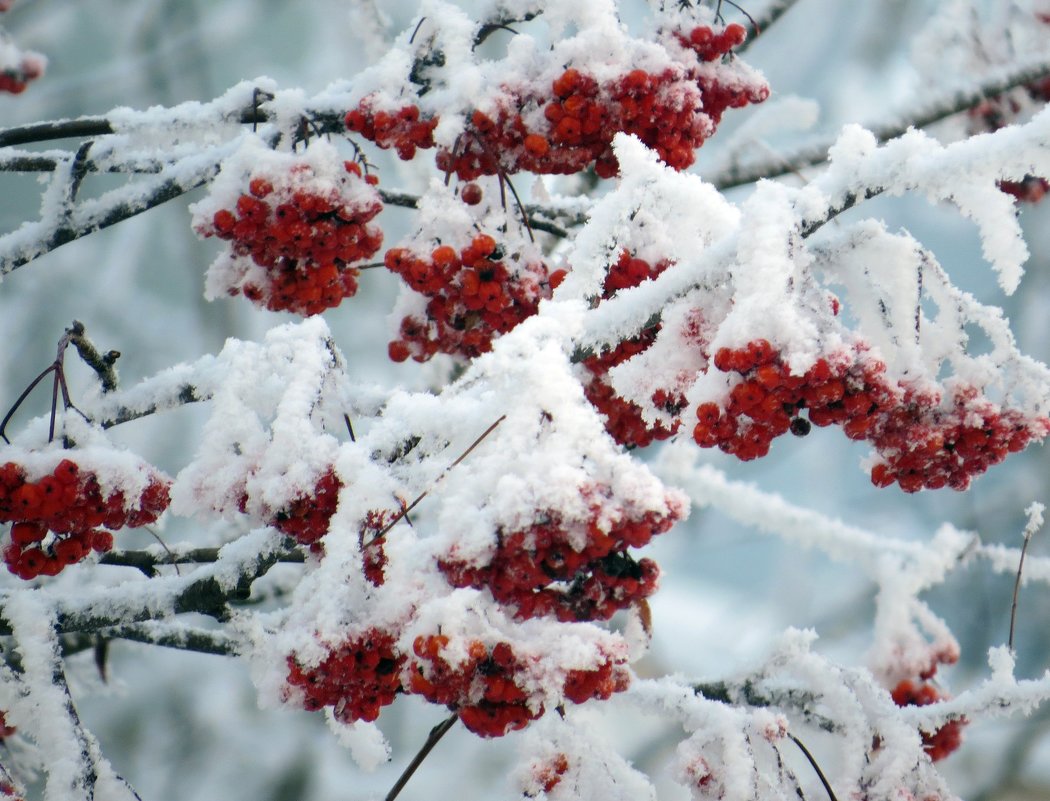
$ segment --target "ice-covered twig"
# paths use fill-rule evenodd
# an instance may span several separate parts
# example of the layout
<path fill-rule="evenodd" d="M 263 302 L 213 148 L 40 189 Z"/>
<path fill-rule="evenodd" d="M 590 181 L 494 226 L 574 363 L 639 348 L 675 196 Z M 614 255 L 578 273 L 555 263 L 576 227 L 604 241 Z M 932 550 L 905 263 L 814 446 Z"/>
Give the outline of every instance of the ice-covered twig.
<path fill-rule="evenodd" d="M 22 672 L 20 679 L 25 689 L 24 702 L 16 703 L 9 712 L 18 726 L 40 744 L 64 758 L 47 761 L 46 798 L 74 798 L 93 799 L 98 776 L 97 763 L 100 758 L 97 745 L 83 727 L 66 683 L 56 630 L 59 624 L 54 608 L 36 593 L 19 593 L 4 604 L 4 615 L 9 621 L 21 659 Z"/>
<path fill-rule="evenodd" d="M 157 575 L 157 568 L 166 565 L 195 564 L 208 564 L 218 561 L 220 554 L 220 548 L 207 547 L 182 550 L 176 549 L 166 552 L 156 553 L 148 550 L 134 551 L 111 551 L 101 556 L 98 563 L 107 565 L 134 567 L 150 577 Z M 301 551 L 289 551 L 275 555 L 275 562 L 300 564 L 305 561 L 305 557 Z"/>
<path fill-rule="evenodd" d="M 796 713 L 805 721 L 825 731 L 832 732 L 836 730 L 835 722 L 815 709 L 820 703 L 820 699 L 815 693 L 797 688 L 789 687 L 763 686 L 762 682 L 763 676 L 753 676 L 729 681 L 702 682 L 694 685 L 695 692 L 709 700 L 730 704 L 764 708 L 775 707 Z"/>
<path fill-rule="evenodd" d="M 266 531 L 244 537 L 222 548 L 217 561 L 201 567 L 187 576 L 151 578 L 151 593 L 129 592 L 128 584 L 69 597 L 57 595 L 54 600 L 56 627 L 60 633 L 88 632 L 167 618 L 180 614 L 192 612 L 223 620 L 229 616 L 231 602 L 246 600 L 250 596 L 252 583 L 267 572 L 278 561 L 284 538 Z M 25 593 L 13 593 L 0 598 L 0 634 L 11 634 L 12 622 L 7 615 L 7 606 Z"/>
<path fill-rule="evenodd" d="M 866 125 L 881 142 L 900 136 L 910 128 L 922 128 L 976 106 L 988 98 L 1050 76 L 1050 62 L 1045 57 L 1037 61 L 1015 65 L 991 75 L 975 87 L 957 90 L 900 114 L 897 119 L 887 123 L 874 123 Z M 834 144 L 835 138 L 824 138 L 799 147 L 795 150 L 746 165 L 735 165 L 720 173 L 705 177 L 721 190 L 748 184 L 764 179 L 779 177 L 827 162 L 829 148 Z"/>
<path fill-rule="evenodd" d="M 41 220 L 24 224 L 18 229 L 0 238 L 0 275 L 6 274 L 36 258 L 62 245 L 151 209 L 206 183 L 217 174 L 220 158 L 212 150 L 200 155 L 189 157 L 166 168 L 156 176 L 138 185 L 113 190 L 96 199 L 85 202 L 57 216 L 43 214 Z"/>
<path fill-rule="evenodd" d="M 1027 548 L 1034 534 L 1043 525 L 1043 513 L 1045 509 L 1044 505 L 1040 503 L 1033 503 L 1026 510 L 1028 520 L 1023 533 L 1023 542 L 1018 563 L 1017 574 L 1013 590 L 1008 641 L 1009 651 L 1014 652 L 1014 638 L 1016 614 L 1018 606 L 1018 600 Z"/>

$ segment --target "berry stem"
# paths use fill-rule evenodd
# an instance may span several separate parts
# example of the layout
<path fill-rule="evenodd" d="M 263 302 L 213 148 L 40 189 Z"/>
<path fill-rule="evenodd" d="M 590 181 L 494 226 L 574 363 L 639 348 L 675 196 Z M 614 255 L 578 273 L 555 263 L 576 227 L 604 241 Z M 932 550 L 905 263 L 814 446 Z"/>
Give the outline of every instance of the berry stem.
<path fill-rule="evenodd" d="M 422 747 L 397 780 L 383 801 L 394 801 L 404 787 L 418 768 L 444 735 L 451 729 L 458 719 L 458 714 L 454 714 L 433 728 Z"/>

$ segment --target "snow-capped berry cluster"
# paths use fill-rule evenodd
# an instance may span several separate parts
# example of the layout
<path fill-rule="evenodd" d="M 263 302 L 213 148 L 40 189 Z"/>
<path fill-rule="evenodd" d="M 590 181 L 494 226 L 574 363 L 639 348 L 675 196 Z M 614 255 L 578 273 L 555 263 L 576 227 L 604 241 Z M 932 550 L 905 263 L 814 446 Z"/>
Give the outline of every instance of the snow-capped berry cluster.
<path fill-rule="evenodd" d="M 272 154 L 277 166 L 267 165 L 251 172 L 235 199 L 210 198 L 195 208 L 195 230 L 203 237 L 215 236 L 231 243 L 231 252 L 220 257 L 209 271 L 208 288 L 210 296 L 243 294 L 249 300 L 272 311 L 287 310 L 307 316 L 332 307 L 356 293 L 359 271 L 350 266 L 372 257 L 382 245 L 382 230 L 369 222 L 383 209 L 373 175 L 364 175 L 359 164 L 348 161 L 333 165 L 328 154 L 306 161 L 319 146 L 315 143 L 302 159 L 294 154 Z"/>
<path fill-rule="evenodd" d="M 619 170 L 610 145 L 617 131 L 635 135 L 671 167 L 683 170 L 695 161 L 695 152 L 713 133 L 726 109 L 764 101 L 770 90 L 761 80 L 723 82 L 717 71 L 703 67 L 743 40 L 743 27 L 731 24 L 720 35 L 703 26 L 678 40 L 688 47 L 694 34 L 700 39 L 707 37 L 704 47 L 690 47 L 698 56 L 686 57 L 658 73 L 636 68 L 615 79 L 599 81 L 585 70 L 569 66 L 544 92 L 530 86 L 513 89 L 473 112 L 454 149 L 439 149 L 436 159 L 438 167 L 467 181 L 476 177 L 524 170 L 542 174 L 572 174 L 593 164 L 598 176 L 609 179 Z"/>
<path fill-rule="evenodd" d="M 376 109 L 376 96 L 368 96 L 344 116 L 347 129 L 373 142 L 382 149 L 394 148 L 402 160 L 410 160 L 415 157 L 417 149 L 426 149 L 434 146 L 433 132 L 438 123 L 438 117 L 421 118 L 419 107 L 413 104 L 406 104 L 394 109 Z"/>
<path fill-rule="evenodd" d="M 333 470 L 329 469 L 318 478 L 312 492 L 296 497 L 280 508 L 268 515 L 266 522 L 303 545 L 313 546 L 328 532 L 330 519 L 336 510 L 342 483 Z M 247 512 L 250 500 L 247 493 L 242 493 L 237 504 L 241 512 Z"/>
<path fill-rule="evenodd" d="M 557 753 L 547 759 L 535 760 L 531 765 L 527 783 L 523 790 L 523 793 L 527 798 L 549 793 L 560 783 L 570 766 L 568 758 L 565 753 Z"/>
<path fill-rule="evenodd" d="M 440 634 L 416 637 L 413 643 L 414 658 L 410 659 L 408 689 L 432 702 L 445 705 L 455 710 L 466 727 L 480 736 L 495 737 L 523 728 L 544 713 L 544 706 L 531 701 L 529 660 L 517 653 L 511 643 L 502 641 L 489 646 L 477 639 L 464 643 L 466 659 L 453 658 L 448 654 L 449 637 Z M 583 703 L 594 698 L 604 699 L 626 687 L 629 680 L 620 657 L 607 656 L 593 669 L 569 671 L 564 681 L 564 697 L 575 703 Z"/>
<path fill-rule="evenodd" d="M 746 461 L 766 455 L 773 439 L 789 431 L 799 435 L 808 434 L 810 423 L 820 426 L 839 425 L 850 439 L 870 441 L 881 460 L 872 468 L 871 481 L 880 488 L 897 482 L 906 493 L 949 486 L 962 491 L 973 478 L 1004 459 L 1007 453 L 1023 450 L 1032 439 L 1041 438 L 1050 430 L 1050 420 L 1029 418 L 1017 411 L 997 407 L 972 387 L 956 387 L 948 399 L 935 392 L 917 390 L 886 379 L 884 363 L 865 355 L 863 347 L 819 359 L 802 375 L 794 375 L 769 342 L 758 339 L 739 349 L 722 348 L 714 356 L 714 365 L 719 371 L 737 374 L 741 380 L 732 387 L 727 404 L 704 402 L 697 407 L 693 439 L 702 447 L 717 447 Z"/>
<path fill-rule="evenodd" d="M 409 690 L 432 702 L 456 709 L 465 726 L 481 736 L 501 736 L 509 731 L 520 729 L 543 714 L 543 707 L 529 708 L 527 691 L 516 682 L 527 674 L 525 663 L 517 656 L 509 642 L 499 642 L 490 648 L 478 640 L 467 643 L 467 659 L 461 662 L 448 659 L 443 654 L 450 640 L 446 635 L 418 636 L 413 644 L 414 658 L 410 665 Z"/>
<path fill-rule="evenodd" d="M 439 148 L 435 160 L 440 169 L 468 181 L 480 176 L 528 171 L 539 174 L 572 174 L 593 165 L 599 177 L 610 178 L 619 170 L 610 145 L 617 131 L 636 135 L 674 169 L 683 169 L 693 163 L 696 149 L 713 134 L 725 109 L 765 101 L 770 89 L 758 76 L 740 71 L 724 74 L 713 63 L 744 40 L 744 27 L 733 24 L 718 32 L 704 26 L 668 38 L 667 66 L 652 70 L 632 69 L 615 78 L 598 79 L 584 66 L 568 66 L 549 82 L 501 82 L 499 93 L 476 104 L 454 146 Z M 418 150 L 433 147 L 438 116 L 399 101 L 383 109 L 376 96 L 370 94 L 345 116 L 346 127 L 384 148 L 394 147 L 402 159 L 412 159 Z"/>
<path fill-rule="evenodd" d="M 395 512 L 388 510 L 374 510 L 367 513 L 358 533 L 362 559 L 362 568 L 365 578 L 375 587 L 381 586 L 385 581 L 385 573 L 388 560 L 385 549 L 385 531 L 400 512 Z"/>
<path fill-rule="evenodd" d="M 488 588 L 496 602 L 508 605 L 517 619 L 524 619 L 552 615 L 565 622 L 603 620 L 645 598 L 656 589 L 659 571 L 652 559 L 635 560 L 627 549 L 645 546 L 652 537 L 669 530 L 682 514 L 677 504 L 668 497 L 666 513 L 633 514 L 624 509 L 610 521 L 610 505 L 601 488 L 594 488 L 584 493 L 590 501 L 591 517 L 585 520 L 566 520 L 555 510 L 538 513 L 536 523 L 518 530 L 498 530 L 494 552 L 483 564 L 461 560 L 450 554 L 438 562 L 449 583 L 457 587 Z"/>
<path fill-rule="evenodd" d="M 41 54 L 30 51 L 24 51 L 0 31 L 0 91 L 12 94 L 19 94 L 25 90 L 29 83 L 43 75 L 47 65 L 47 59 Z M 0 11 L 7 10 L 0 7 Z"/>
<path fill-rule="evenodd" d="M 968 721 L 964 718 L 949 721 L 932 733 L 922 732 L 923 748 L 933 761 L 938 761 L 948 756 L 960 746 L 962 741 L 962 729 Z M 917 682 L 906 678 L 898 683 L 891 692 L 892 700 L 899 706 L 925 706 L 949 698 L 928 681 Z"/>
<path fill-rule="evenodd" d="M 650 348 L 660 330 L 660 323 L 642 329 L 633 337 L 621 341 L 612 349 L 589 357 L 581 363 L 591 376 L 584 386 L 585 396 L 605 418 L 607 431 L 619 443 L 628 447 L 644 447 L 657 440 L 663 440 L 673 435 L 680 426 L 678 422 L 669 428 L 660 423 L 647 424 L 638 405 L 617 395 L 608 378 L 609 369 Z M 654 265 L 623 250 L 619 259 L 610 269 L 605 279 L 603 297 L 607 299 L 620 289 L 635 287 L 644 281 L 657 276 L 670 266 L 670 262 L 661 260 Z M 678 417 L 685 404 L 684 396 L 658 389 L 652 398 L 654 405 L 663 409 L 673 417 Z"/>
<path fill-rule="evenodd" d="M 334 648 L 316 667 L 305 669 L 292 656 L 288 657 L 288 685 L 302 694 L 301 703 L 308 710 L 317 710 L 330 705 L 337 719 L 347 723 L 358 720 L 373 721 L 378 717 L 382 707 L 392 703 L 397 693 L 402 691 L 401 672 L 407 658 L 398 652 L 393 637 L 387 632 L 377 628 L 372 628 Z"/>
<path fill-rule="evenodd" d="M 71 458 L 61 458 L 54 467 L 38 477 L 31 478 L 24 465 L 18 462 L 7 462 L 0 466 L 0 522 L 11 522 L 10 541 L 3 549 L 3 558 L 11 572 L 23 579 L 57 575 L 64 567 L 82 561 L 91 551 L 104 552 L 113 547 L 113 530 L 125 527 L 138 527 L 154 522 L 169 504 L 169 480 L 150 467 L 141 492 L 130 498 L 120 487 L 109 488 L 93 469 L 80 465 Z"/>
<path fill-rule="evenodd" d="M 478 234 L 460 251 L 449 245 L 440 245 L 427 254 L 420 254 L 409 248 L 394 248 L 386 252 L 384 262 L 387 268 L 401 277 L 411 289 L 427 298 L 424 316 L 412 314 L 403 317 L 399 327 L 399 338 L 389 344 L 389 356 L 400 363 L 410 357 L 422 363 L 437 353 L 474 357 L 490 350 L 493 338 L 510 330 L 537 311 L 540 300 L 548 298 L 559 274 L 551 274 L 542 262 L 515 263 L 500 250 L 494 238 L 486 234 Z"/>

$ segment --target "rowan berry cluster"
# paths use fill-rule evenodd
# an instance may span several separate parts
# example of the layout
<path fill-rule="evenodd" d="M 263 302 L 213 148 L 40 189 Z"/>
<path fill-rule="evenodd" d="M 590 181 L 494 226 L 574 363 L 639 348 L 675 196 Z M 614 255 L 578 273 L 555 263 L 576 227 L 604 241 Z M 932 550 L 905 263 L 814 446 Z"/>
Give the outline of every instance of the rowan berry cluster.
<path fill-rule="evenodd" d="M 948 756 L 960 746 L 962 741 L 962 728 L 967 722 L 965 718 L 948 721 L 933 733 L 922 732 L 923 748 L 933 761 L 938 761 Z M 948 698 L 929 681 L 916 682 L 908 678 L 898 683 L 891 692 L 891 696 L 896 706 L 926 706 Z"/>
<path fill-rule="evenodd" d="M 502 641 L 489 646 L 477 639 L 465 643 L 466 659 L 461 661 L 447 656 L 448 636 L 438 634 L 417 637 L 413 644 L 414 658 L 409 661 L 408 691 L 418 694 L 430 701 L 455 709 L 466 727 L 480 736 L 497 737 L 524 727 L 544 713 L 542 704 L 530 703 L 530 673 L 528 660 L 517 654 L 510 643 Z M 604 699 L 627 687 L 628 677 L 619 659 L 607 657 L 593 669 L 570 671 L 565 680 L 564 697 L 576 703 L 583 703 L 594 698 Z"/>
<path fill-rule="evenodd" d="M 0 68 L 0 91 L 12 94 L 20 94 L 27 88 L 28 84 L 44 74 L 46 61 L 38 54 L 30 52 L 20 52 L 18 62 L 14 64 L 7 64 Z M 0 40 L 0 49 L 5 44 Z"/>
<path fill-rule="evenodd" d="M 993 132 L 1013 123 L 1026 116 L 1026 110 L 1032 107 L 1039 108 L 1050 102 L 1050 78 L 1044 77 L 1021 87 L 1011 93 L 990 97 L 968 111 L 969 133 Z M 1041 176 L 1027 175 L 1019 181 L 999 181 L 999 188 L 1021 202 L 1038 203 L 1050 190 L 1050 181 Z M 1044 14 L 1036 14 L 1036 21 L 1045 26 L 1050 24 Z"/>
<path fill-rule="evenodd" d="M 541 793 L 549 793 L 559 784 L 569 768 L 568 757 L 563 753 L 557 753 L 551 758 L 533 763 L 529 784 L 524 793 L 525 797 L 534 797 Z"/>
<path fill-rule="evenodd" d="M 407 658 L 398 652 L 392 635 L 378 628 L 372 628 L 336 647 L 314 668 L 304 669 L 293 656 L 289 656 L 287 683 L 302 694 L 302 706 L 308 710 L 317 710 L 330 705 L 337 720 L 348 723 L 358 720 L 373 721 L 377 719 L 382 707 L 392 703 L 397 693 L 402 691 L 400 674 Z"/>
<path fill-rule="evenodd" d="M 147 484 L 135 498 L 129 498 L 121 488 L 107 489 L 94 470 L 82 466 L 70 458 L 61 458 L 55 467 L 38 478 L 32 479 L 23 465 L 16 462 L 7 462 L 0 466 L 0 522 L 12 522 L 11 540 L 3 549 L 3 558 L 11 572 L 23 579 L 57 575 L 63 568 L 81 561 L 92 551 L 105 552 L 113 547 L 113 530 L 125 527 L 138 527 L 154 522 L 169 505 L 169 479 L 149 468 Z"/>
<path fill-rule="evenodd" d="M 598 176 L 608 179 L 617 173 L 618 166 L 610 144 L 616 132 L 634 134 L 673 169 L 684 169 L 694 163 L 696 150 L 713 134 L 725 110 L 766 100 L 769 87 L 759 81 L 722 81 L 715 70 L 701 68 L 702 63 L 716 59 L 742 40 L 743 28 L 733 24 L 717 35 L 709 28 L 696 28 L 689 38 L 678 37 L 683 44 L 708 35 L 707 48 L 691 47 L 700 59 L 682 56 L 681 61 L 656 73 L 636 68 L 615 79 L 600 81 L 585 71 L 571 66 L 552 82 L 548 91 L 541 92 L 532 87 L 509 89 L 485 110 L 475 110 L 454 149 L 439 148 L 436 158 L 437 167 L 466 181 L 480 176 L 527 171 L 540 174 L 573 174 L 593 163 Z"/>
<path fill-rule="evenodd" d="M 385 571 L 388 560 L 385 550 L 385 530 L 395 518 L 398 513 L 387 510 L 368 511 L 359 531 L 359 543 L 362 555 L 364 576 L 375 587 L 381 586 L 385 581 Z"/>
<path fill-rule="evenodd" d="M 439 560 L 439 567 L 453 587 L 488 588 L 496 602 L 509 606 L 518 620 L 552 615 L 562 622 L 604 620 L 652 594 L 657 585 L 659 570 L 651 559 L 634 560 L 628 549 L 644 546 L 654 536 L 669 530 L 681 515 L 678 505 L 668 498 L 666 513 L 647 512 L 639 515 L 622 509 L 611 522 L 608 498 L 602 503 L 603 490 L 595 489 L 585 493 L 595 501 L 590 505 L 592 515 L 586 520 L 565 520 L 557 510 L 538 515 L 539 521 L 521 530 L 498 530 L 496 548 L 485 564 L 460 560 L 450 555 Z"/>
<path fill-rule="evenodd" d="M 607 431 L 619 443 L 627 447 L 644 447 L 655 441 L 667 439 L 677 431 L 680 425 L 678 420 L 670 429 L 659 423 L 647 424 L 638 405 L 619 396 L 613 388 L 608 378 L 609 370 L 648 349 L 661 329 L 658 323 L 643 329 L 636 335 L 620 342 L 612 349 L 589 357 L 583 361 L 583 367 L 590 373 L 590 379 L 583 385 L 587 400 L 605 417 Z M 618 290 L 637 286 L 644 281 L 657 276 L 670 266 L 670 262 L 662 261 L 652 264 L 623 250 L 619 259 L 610 269 L 605 279 L 603 296 L 606 300 Z M 653 404 L 677 418 L 685 404 L 684 397 L 672 392 L 658 390 L 652 397 Z"/>
<path fill-rule="evenodd" d="M 517 265 L 506 257 L 493 238 L 486 234 L 478 234 L 469 244 L 458 251 L 450 245 L 440 245 L 427 254 L 419 254 L 408 248 L 394 248 L 386 252 L 384 262 L 387 268 L 402 277 L 411 289 L 427 297 L 425 318 L 409 314 L 400 321 L 399 338 L 389 344 L 389 357 L 399 363 L 410 357 L 421 363 L 439 352 L 471 358 L 490 351 L 493 338 L 509 331 L 526 318 L 535 314 L 541 300 L 549 297 L 561 274 L 551 274 L 542 262 Z"/>
<path fill-rule="evenodd" d="M 402 160 L 411 160 L 415 157 L 417 149 L 426 149 L 434 146 L 433 132 L 438 123 L 438 117 L 423 118 L 417 105 L 407 104 L 391 110 L 376 109 L 376 97 L 370 96 L 363 99 L 358 106 L 347 113 L 344 120 L 347 128 L 384 149 L 393 147 Z"/>
<path fill-rule="evenodd" d="M 303 545 L 314 546 L 328 532 L 330 520 L 337 507 L 342 482 L 333 470 L 329 469 L 320 476 L 311 492 L 293 499 L 276 511 L 268 514 L 266 522 Z M 242 513 L 247 511 L 250 499 L 247 493 L 242 493 L 238 501 L 238 507 Z"/>
<path fill-rule="evenodd" d="M 739 349 L 722 348 L 714 356 L 714 366 L 722 372 L 736 373 L 741 380 L 733 386 L 726 406 L 710 402 L 699 404 L 693 438 L 701 447 L 717 447 L 746 461 L 766 455 L 772 439 L 789 431 L 801 436 L 809 432 L 810 423 L 818 426 L 839 425 L 850 439 L 870 441 L 881 459 L 870 473 L 873 484 L 883 487 L 897 482 L 906 493 L 949 486 L 958 490 L 966 489 L 972 477 L 1003 460 L 1008 452 L 1022 451 L 1032 439 L 1046 434 L 1049 421 L 1028 419 L 1018 411 L 998 409 L 974 388 L 956 387 L 947 406 L 938 394 L 918 391 L 887 380 L 883 363 L 867 356 L 861 348 L 820 359 L 802 375 L 795 375 L 766 340 L 756 340 Z"/>
<path fill-rule="evenodd" d="M 359 164 L 347 161 L 340 177 L 318 175 L 309 163 L 296 163 L 281 175 L 271 171 L 252 176 L 232 208 L 221 208 L 195 225 L 197 232 L 204 237 L 215 236 L 231 243 L 232 259 L 220 281 L 229 295 L 242 294 L 256 304 L 273 311 L 287 310 L 307 316 L 338 305 L 343 299 L 356 293 L 358 271 L 349 265 L 371 258 L 382 246 L 382 230 L 369 223 L 383 207 L 375 188 L 375 175 L 364 175 Z"/>
<path fill-rule="evenodd" d="M 611 178 L 619 169 L 610 145 L 617 131 L 636 135 L 674 169 L 684 169 L 693 163 L 696 149 L 713 133 L 725 110 L 766 100 L 769 87 L 757 77 L 725 76 L 706 65 L 722 57 L 744 40 L 745 30 L 735 23 L 718 32 L 701 25 L 686 35 L 675 33 L 670 65 L 655 72 L 634 68 L 617 78 L 598 80 L 584 68 L 568 67 L 549 84 L 502 84 L 499 95 L 478 106 L 465 121 L 465 129 L 452 148 L 440 147 L 435 158 L 438 168 L 468 181 L 480 176 L 528 171 L 539 174 L 574 174 L 593 164 L 599 177 Z M 381 110 L 376 96 L 368 96 L 344 117 L 347 128 L 384 148 L 394 147 L 403 160 L 413 159 L 418 149 L 433 147 L 438 117 L 421 112 L 413 103 Z"/>

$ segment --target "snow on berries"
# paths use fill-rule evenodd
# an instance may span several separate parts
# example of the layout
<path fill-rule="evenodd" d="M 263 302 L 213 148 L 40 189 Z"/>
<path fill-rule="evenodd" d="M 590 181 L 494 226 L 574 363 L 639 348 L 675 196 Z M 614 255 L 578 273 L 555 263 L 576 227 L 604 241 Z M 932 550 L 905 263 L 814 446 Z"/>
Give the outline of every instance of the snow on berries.
<path fill-rule="evenodd" d="M 108 452 L 96 447 L 72 450 L 27 451 L 13 446 L 0 450 L 0 522 L 11 522 L 10 539 L 3 549 L 3 559 L 12 573 L 23 579 L 57 575 L 64 567 L 81 561 L 92 552 L 107 552 L 113 547 L 113 532 L 124 527 L 139 527 L 155 522 L 168 506 L 170 480 L 151 466 L 132 457 Z"/>
<path fill-rule="evenodd" d="M 591 496 L 593 516 L 580 520 L 566 520 L 555 510 L 538 511 L 536 523 L 518 531 L 501 529 L 496 532 L 496 548 L 489 559 L 480 564 L 473 560 L 458 559 L 453 555 L 440 561 L 440 568 L 453 586 L 487 588 L 497 602 L 508 605 L 520 619 L 552 615 L 562 621 L 603 620 L 651 595 L 656 589 L 659 571 L 651 559 L 636 560 L 627 549 L 643 547 L 654 536 L 668 530 L 677 521 L 677 510 L 671 507 L 666 514 L 622 512 L 623 517 L 610 523 L 600 519 L 609 515 L 611 499 L 608 492 L 596 488 L 584 493 Z"/>
<path fill-rule="evenodd" d="M 23 92 L 30 83 L 43 75 L 47 65 L 47 60 L 42 54 L 23 50 L 0 30 L 0 93 L 19 94 Z"/>
<path fill-rule="evenodd" d="M 436 166 L 467 181 L 482 175 L 528 171 L 540 174 L 572 174 L 592 165 L 600 178 L 612 178 L 619 168 L 611 147 L 616 132 L 634 134 L 674 169 L 683 169 L 694 163 L 696 150 L 713 134 L 725 109 L 760 102 L 768 96 L 768 87 L 757 79 L 748 84 L 730 79 L 723 83 L 716 70 L 701 67 L 701 62 L 712 61 L 733 46 L 727 42 L 726 50 L 711 58 L 687 57 L 685 48 L 672 55 L 670 64 L 656 73 L 639 68 L 601 81 L 584 68 L 568 67 L 542 90 L 537 86 L 503 87 L 503 93 L 484 103 L 472 113 L 463 132 L 452 147 L 437 150 Z M 711 28 L 696 28 L 714 36 Z"/>
<path fill-rule="evenodd" d="M 346 128 L 383 148 L 394 148 L 402 159 L 412 159 L 419 149 L 436 148 L 436 167 L 467 182 L 484 175 L 505 175 L 525 171 L 541 174 L 573 174 L 592 166 L 600 177 L 611 178 L 619 169 L 611 144 L 616 132 L 634 134 L 675 170 L 692 165 L 696 150 L 714 133 L 726 109 L 762 102 L 770 90 L 761 76 L 728 54 L 746 37 L 742 25 L 692 24 L 686 15 L 668 16 L 656 42 L 629 37 L 619 24 L 603 26 L 581 15 L 578 34 L 559 39 L 549 51 L 524 60 L 512 53 L 503 61 L 485 63 L 476 76 L 483 86 L 461 80 L 476 89 L 450 103 L 449 92 L 456 93 L 463 71 L 443 75 L 440 63 L 418 45 L 404 63 L 427 63 L 427 80 L 423 83 L 414 70 L 406 79 L 404 91 L 419 93 L 410 100 L 386 86 L 387 75 L 376 73 L 377 90 L 368 93 L 345 115 Z M 523 55 L 534 43 L 526 36 L 518 52 Z M 440 33 L 425 46 L 440 48 Z M 360 82 L 366 86 L 371 82 L 367 71 Z"/>
<path fill-rule="evenodd" d="M 307 710 L 316 710 L 326 706 L 332 707 L 336 718 L 343 722 L 376 720 L 382 707 L 391 704 L 398 693 L 402 692 L 401 673 L 406 657 L 397 650 L 393 635 L 385 631 L 373 628 L 334 647 L 318 665 L 311 667 L 302 667 L 293 655 L 287 658 L 288 668 L 286 701 L 298 692 L 300 704 Z"/>
<path fill-rule="evenodd" d="M 905 492 L 940 488 L 967 489 L 972 478 L 1048 433 L 1048 421 L 1000 407 L 980 395 L 976 388 L 958 385 L 945 397 L 935 390 L 924 391 L 886 378 L 886 366 L 861 347 L 819 359 L 803 375 L 795 375 L 767 340 L 754 340 L 741 349 L 721 348 L 714 354 L 714 368 L 737 377 L 726 403 L 704 402 L 697 407 L 693 438 L 702 447 L 716 447 L 745 461 L 767 455 L 772 440 L 788 432 L 804 436 L 809 430 L 808 423 L 818 426 L 838 425 L 850 439 L 871 441 L 879 458 L 871 470 L 872 483 L 883 488 L 896 482 Z"/>
<path fill-rule="evenodd" d="M 359 163 L 342 160 L 333 145 L 317 140 L 301 153 L 277 153 L 257 143 L 244 147 L 226 161 L 207 198 L 192 207 L 194 228 L 202 237 L 217 237 L 229 243 L 229 247 L 209 268 L 205 291 L 209 298 L 239 294 L 272 311 L 286 310 L 306 316 L 332 308 L 356 293 L 359 271 L 352 266 L 370 258 L 379 250 L 383 238 L 381 229 L 371 223 L 382 207 L 374 176 L 364 174 Z"/>
<path fill-rule="evenodd" d="M 346 114 L 345 123 L 348 130 L 361 136 L 383 149 L 394 147 L 401 160 L 412 160 L 417 150 L 434 147 L 433 132 L 439 120 L 435 117 L 421 120 L 419 107 L 413 104 L 401 105 L 387 109 L 379 107 L 380 97 L 373 95 L 364 99 L 353 109 Z"/>
<path fill-rule="evenodd" d="M 943 759 L 959 748 L 962 742 L 962 728 L 968 723 L 964 718 L 949 721 L 932 733 L 922 732 L 923 748 L 933 762 Z M 917 681 L 906 679 L 899 682 L 890 693 L 895 704 L 899 706 L 925 706 L 936 703 L 949 697 L 929 681 Z"/>
<path fill-rule="evenodd" d="M 445 244 L 437 246 L 427 254 L 400 247 L 388 250 L 383 261 L 388 269 L 401 277 L 412 290 L 426 298 L 425 309 L 403 316 L 398 329 L 398 338 L 389 344 L 390 359 L 401 362 L 409 358 L 422 362 L 439 353 L 472 358 L 490 350 L 493 338 L 509 331 L 524 319 L 536 313 L 540 300 L 550 297 L 552 286 L 550 271 L 533 251 L 523 256 L 506 254 L 491 235 L 481 233 L 473 237 L 467 245 L 459 249 Z"/>
<path fill-rule="evenodd" d="M 655 340 L 661 325 L 657 323 L 643 329 L 633 337 L 625 339 L 609 350 L 588 357 L 581 363 L 590 376 L 584 386 L 586 397 L 605 418 L 607 430 L 616 441 L 628 447 L 645 447 L 654 441 L 667 439 L 677 431 L 680 421 L 666 427 L 660 420 L 650 424 L 644 419 L 641 408 L 637 404 L 618 395 L 608 379 L 609 370 L 649 348 Z M 610 267 L 603 286 L 603 298 L 608 299 L 618 290 L 637 286 L 646 280 L 656 277 L 670 266 L 670 261 L 662 260 L 652 264 L 624 250 L 615 264 Z M 656 390 L 652 396 L 652 402 L 672 418 L 678 418 L 686 400 L 674 390 Z"/>
<path fill-rule="evenodd" d="M 400 362 L 410 358 L 423 363 L 439 353 L 470 359 L 490 351 L 495 337 L 505 334 L 536 313 L 542 300 L 549 299 L 563 272 L 551 271 L 540 247 L 532 241 L 514 209 L 506 209 L 490 201 L 475 208 L 458 201 L 448 188 L 436 182 L 419 202 L 421 227 L 410 237 L 384 254 L 385 268 L 400 276 L 405 285 L 391 318 L 397 321 L 396 338 L 388 345 L 390 359 Z"/>

